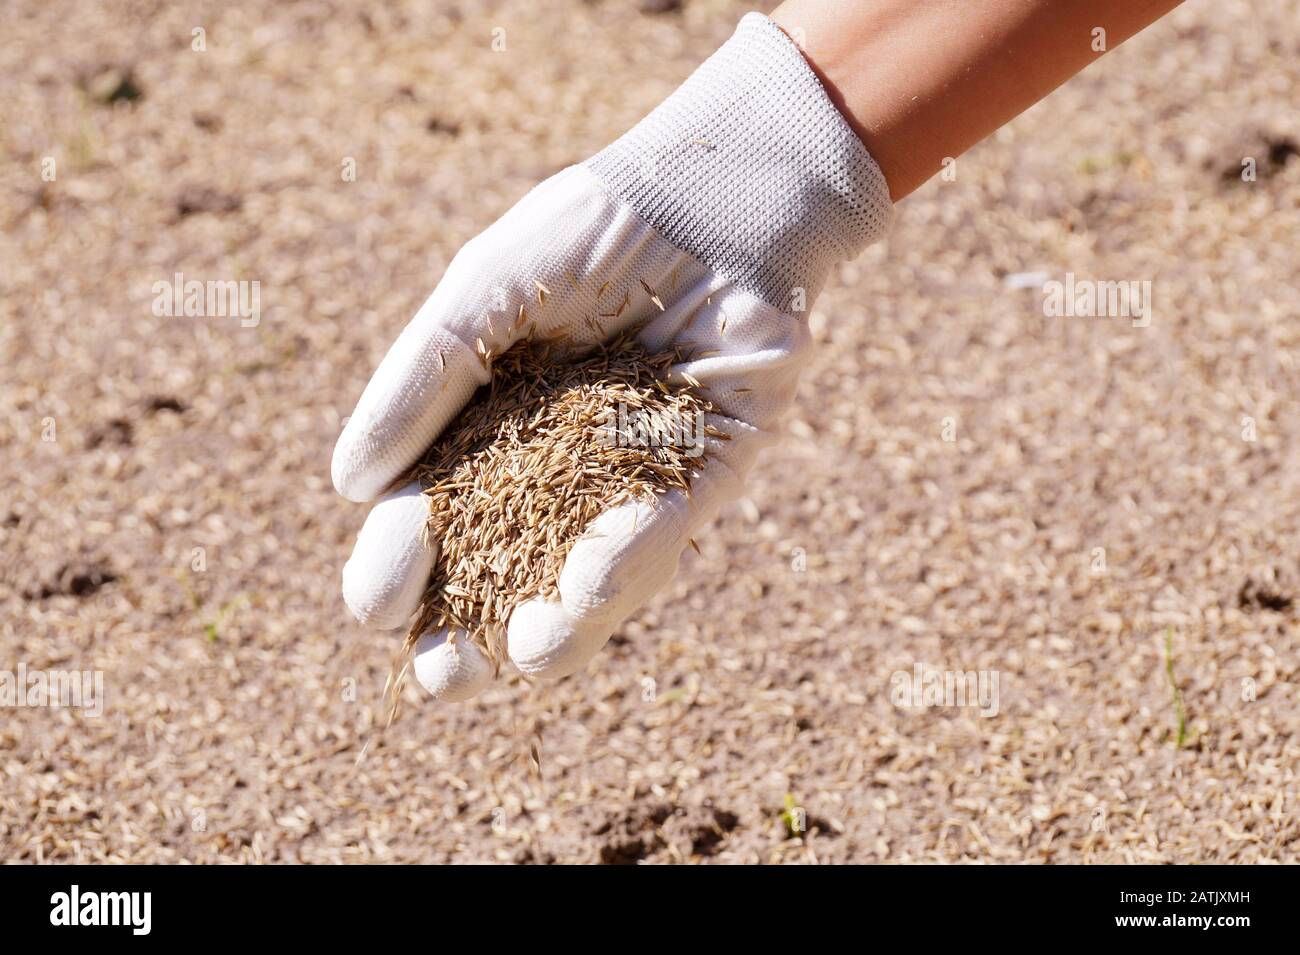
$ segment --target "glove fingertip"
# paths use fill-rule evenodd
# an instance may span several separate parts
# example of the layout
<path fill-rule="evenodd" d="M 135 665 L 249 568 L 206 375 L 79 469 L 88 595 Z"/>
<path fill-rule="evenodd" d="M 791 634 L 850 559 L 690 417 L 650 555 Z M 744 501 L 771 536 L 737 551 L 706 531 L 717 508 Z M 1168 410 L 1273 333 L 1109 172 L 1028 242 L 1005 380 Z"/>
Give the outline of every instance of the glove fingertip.
<path fill-rule="evenodd" d="M 535 598 L 522 604 L 512 613 L 508 628 L 508 652 L 516 667 L 527 675 L 547 679 L 559 679 L 581 670 L 605 644 L 613 629 L 596 621 L 586 621 L 572 614 L 561 604 Z"/>
<path fill-rule="evenodd" d="M 494 675 L 492 666 L 478 646 L 461 633 L 453 641 L 446 629 L 424 633 L 418 640 L 415 648 L 412 667 L 417 681 L 434 699 L 443 702 L 461 702 L 478 695 L 491 683 Z"/>

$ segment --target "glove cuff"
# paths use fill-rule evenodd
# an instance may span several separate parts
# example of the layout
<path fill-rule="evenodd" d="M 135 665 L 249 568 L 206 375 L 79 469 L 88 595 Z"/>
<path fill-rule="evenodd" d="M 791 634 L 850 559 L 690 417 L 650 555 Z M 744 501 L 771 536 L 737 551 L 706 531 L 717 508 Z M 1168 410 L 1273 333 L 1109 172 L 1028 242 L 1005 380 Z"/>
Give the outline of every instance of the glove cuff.
<path fill-rule="evenodd" d="M 796 45 L 773 21 L 753 12 L 742 19 L 735 34 L 675 92 L 641 122 L 585 164 L 612 195 L 626 203 L 665 238 L 725 278 L 784 312 L 800 311 L 816 297 L 834 263 L 850 259 L 888 232 L 893 210 L 884 175 L 827 94 Z"/>

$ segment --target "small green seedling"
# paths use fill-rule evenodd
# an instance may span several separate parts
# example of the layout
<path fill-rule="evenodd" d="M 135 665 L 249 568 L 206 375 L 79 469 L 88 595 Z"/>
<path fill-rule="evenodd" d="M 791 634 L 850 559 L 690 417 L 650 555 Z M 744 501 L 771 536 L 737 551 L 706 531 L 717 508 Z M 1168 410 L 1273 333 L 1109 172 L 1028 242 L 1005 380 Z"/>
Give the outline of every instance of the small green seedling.
<path fill-rule="evenodd" d="M 193 611 L 210 643 L 216 643 L 220 636 L 220 628 L 226 618 L 236 610 L 254 604 L 254 599 L 245 594 L 238 595 L 220 607 L 215 616 L 207 620 L 202 620 L 202 614 L 205 604 L 204 598 L 198 594 L 184 574 L 177 571 L 176 576 L 187 596 Z"/>
<path fill-rule="evenodd" d="M 796 798 L 793 793 L 786 793 L 784 801 L 784 808 L 779 817 L 791 838 L 802 838 L 807 829 L 807 816 L 805 810 L 798 806 Z"/>
<path fill-rule="evenodd" d="M 1165 646 L 1165 669 L 1171 687 L 1177 722 L 1176 748 L 1181 748 L 1187 743 L 1190 737 L 1183 697 L 1174 675 L 1172 650 L 1173 630 L 1170 626 L 1166 631 Z"/>
<path fill-rule="evenodd" d="M 210 643 L 215 643 L 219 638 L 219 628 L 228 616 L 236 610 L 251 604 L 251 599 L 242 594 L 229 601 L 220 608 L 214 618 L 204 623 L 204 630 Z"/>

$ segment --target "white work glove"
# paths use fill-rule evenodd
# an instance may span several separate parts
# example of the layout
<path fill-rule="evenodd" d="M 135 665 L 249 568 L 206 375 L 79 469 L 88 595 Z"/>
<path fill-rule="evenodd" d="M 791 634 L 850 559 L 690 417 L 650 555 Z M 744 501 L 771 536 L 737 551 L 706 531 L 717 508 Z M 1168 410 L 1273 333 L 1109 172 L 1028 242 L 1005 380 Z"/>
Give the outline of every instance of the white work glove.
<path fill-rule="evenodd" d="M 834 263 L 852 257 L 887 230 L 892 211 L 885 179 L 788 36 L 761 14 L 749 14 L 728 42 L 647 118 L 588 162 L 565 169 L 541 184 L 455 256 L 442 281 L 384 357 L 338 441 L 332 467 L 334 485 L 349 501 L 372 501 L 408 470 L 489 376 L 477 349 L 501 354 L 534 323 L 540 336 L 562 333 L 572 343 L 594 343 L 645 320 L 640 339 L 652 353 L 688 341 L 689 358 L 672 369 L 698 379 L 717 412 L 707 423 L 733 437 L 707 440 L 705 463 L 693 477 L 690 495 L 675 491 L 608 510 L 572 547 L 559 580 L 559 601 L 532 599 L 515 608 L 507 624 L 507 652 L 519 671 L 556 679 L 583 668 L 625 618 L 671 580 L 689 537 L 733 496 L 791 401 L 811 344 L 805 315 Z M 378 500 L 343 571 L 344 600 L 361 622 L 385 630 L 408 625 L 428 581 L 435 556 L 420 543 L 429 509 L 414 483 Z M 492 668 L 474 643 L 437 632 L 422 635 L 413 665 L 417 680 L 439 700 L 461 700 L 480 692 L 493 678 Z"/>

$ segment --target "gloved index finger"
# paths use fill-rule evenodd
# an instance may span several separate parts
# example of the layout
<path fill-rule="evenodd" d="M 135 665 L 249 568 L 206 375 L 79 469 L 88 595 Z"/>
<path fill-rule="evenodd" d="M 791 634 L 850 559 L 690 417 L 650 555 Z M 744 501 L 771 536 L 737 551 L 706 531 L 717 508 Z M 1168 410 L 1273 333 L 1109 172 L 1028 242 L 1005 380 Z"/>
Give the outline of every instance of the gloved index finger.
<path fill-rule="evenodd" d="M 489 375 L 489 360 L 532 331 L 543 337 L 563 336 L 578 345 L 598 342 L 670 308 L 684 290 L 700 285 L 706 269 L 662 238 L 627 207 L 608 197 L 588 169 L 572 166 L 543 183 L 456 256 L 442 282 L 385 356 L 336 446 L 332 469 L 335 486 L 343 496 L 355 501 L 369 501 L 390 487 L 424 452 Z"/>
<path fill-rule="evenodd" d="M 339 493 L 351 501 L 364 502 L 378 497 L 414 463 L 489 376 L 488 365 L 472 344 L 467 343 L 443 321 L 436 291 L 394 342 L 364 390 L 335 447 L 332 463 L 332 480 Z"/>

